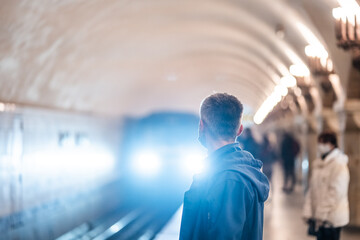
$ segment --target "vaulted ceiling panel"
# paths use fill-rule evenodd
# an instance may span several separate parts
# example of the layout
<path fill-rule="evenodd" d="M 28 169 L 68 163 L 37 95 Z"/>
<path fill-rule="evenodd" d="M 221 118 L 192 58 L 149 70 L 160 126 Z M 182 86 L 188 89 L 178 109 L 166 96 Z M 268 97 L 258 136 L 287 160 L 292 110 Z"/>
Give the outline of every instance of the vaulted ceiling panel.
<path fill-rule="evenodd" d="M 271 93 L 281 77 L 288 74 L 289 65 L 305 61 L 304 47 L 308 44 L 298 27 L 299 23 L 312 31 L 323 41 L 308 17 L 301 1 L 267 1 L 263 0 L 243 1 L 228 0 L 196 1 L 137 1 L 93 0 L 59 1 L 43 0 L 41 1 L 5 1 L 0 11 L 1 20 L 0 25 L 0 101 L 28 104 L 113 115 L 134 114 L 142 114 L 150 111 L 175 109 L 180 110 L 197 111 L 198 104 L 203 97 L 215 91 L 227 91 L 237 95 L 254 113 Z"/>

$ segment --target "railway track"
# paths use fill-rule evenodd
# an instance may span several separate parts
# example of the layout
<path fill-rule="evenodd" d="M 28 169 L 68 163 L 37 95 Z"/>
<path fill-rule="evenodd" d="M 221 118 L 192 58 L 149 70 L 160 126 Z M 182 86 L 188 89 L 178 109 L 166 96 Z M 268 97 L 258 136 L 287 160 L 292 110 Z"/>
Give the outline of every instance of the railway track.
<path fill-rule="evenodd" d="M 129 207 L 129 206 L 121 208 L 106 216 L 96 220 L 84 223 L 56 239 L 57 240 L 131 240 L 135 239 L 144 240 L 149 240 L 154 239 L 159 232 L 166 224 L 179 207 L 180 203 L 177 204 L 173 203 L 168 203 L 166 204 L 161 204 Z"/>

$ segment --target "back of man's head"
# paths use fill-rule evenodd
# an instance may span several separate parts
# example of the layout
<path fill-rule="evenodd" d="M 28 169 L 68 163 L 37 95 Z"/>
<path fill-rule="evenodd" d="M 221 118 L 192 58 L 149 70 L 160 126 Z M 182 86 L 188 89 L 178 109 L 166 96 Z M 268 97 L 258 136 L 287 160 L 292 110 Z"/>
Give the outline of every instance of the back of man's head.
<path fill-rule="evenodd" d="M 243 105 L 235 96 L 224 93 L 217 93 L 210 96 L 203 100 L 200 111 L 201 119 L 203 123 L 213 138 L 217 139 L 226 140 L 232 140 L 236 138 L 240 125 L 242 115 L 243 111 Z"/>

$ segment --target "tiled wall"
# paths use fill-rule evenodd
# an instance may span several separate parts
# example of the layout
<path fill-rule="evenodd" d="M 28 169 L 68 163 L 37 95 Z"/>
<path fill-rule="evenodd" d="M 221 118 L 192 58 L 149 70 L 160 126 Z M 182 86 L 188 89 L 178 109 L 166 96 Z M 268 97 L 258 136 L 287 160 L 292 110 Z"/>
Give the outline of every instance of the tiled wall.
<path fill-rule="evenodd" d="M 0 112 L 0 239 L 52 239 L 84 222 L 84 221 L 101 215 L 117 205 L 116 190 L 110 185 L 122 174 L 117 157 L 120 146 L 120 123 L 116 120 L 72 113 L 66 113 L 31 108 L 22 108 L 12 112 Z"/>

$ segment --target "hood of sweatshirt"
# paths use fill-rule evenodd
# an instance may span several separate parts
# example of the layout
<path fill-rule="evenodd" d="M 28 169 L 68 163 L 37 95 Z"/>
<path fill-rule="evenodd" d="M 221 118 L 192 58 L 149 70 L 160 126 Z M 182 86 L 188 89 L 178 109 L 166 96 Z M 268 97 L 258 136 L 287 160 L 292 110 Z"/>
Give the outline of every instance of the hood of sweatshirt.
<path fill-rule="evenodd" d="M 217 174 L 224 171 L 234 171 L 239 173 L 251 183 L 258 193 L 259 198 L 260 201 L 265 202 L 268 197 L 269 193 L 269 182 L 266 176 L 261 171 L 262 166 L 262 162 L 254 158 L 249 152 L 245 151 L 240 148 L 239 143 L 234 143 L 232 144 L 228 144 L 213 152 L 208 158 L 210 165 L 209 169 L 208 174 L 213 175 Z"/>

